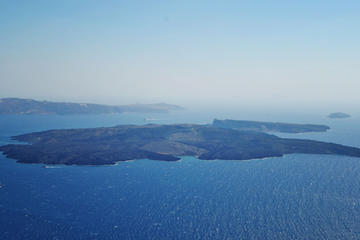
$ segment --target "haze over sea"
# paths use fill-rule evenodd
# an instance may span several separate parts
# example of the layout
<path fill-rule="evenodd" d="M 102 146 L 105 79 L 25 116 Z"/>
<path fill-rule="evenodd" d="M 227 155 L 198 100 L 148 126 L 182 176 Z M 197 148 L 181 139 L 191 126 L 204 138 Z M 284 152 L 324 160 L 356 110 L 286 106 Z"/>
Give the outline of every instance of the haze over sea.
<path fill-rule="evenodd" d="M 178 162 L 167 162 L 144 160 L 121 162 L 115 166 L 45 166 L 38 164 L 19 164 L 0 155 L 0 183 L 4 186 L 0 190 L 0 239 L 360 239 L 360 159 L 341 156 L 311 155 L 294 154 L 279 158 L 245 161 L 209 161 L 199 160 L 192 157 L 184 157 Z M 183 112 L 167 114 L 123 114 L 88 116 L 0 116 L 0 144 L 11 143 L 10 136 L 23 133 L 50 129 L 107 126 L 122 124 L 146 124 L 145 118 L 153 118 L 151 122 L 162 123 L 173 123 L 182 122 L 205 123 L 210 122 L 214 117 L 240 119 L 324 123 L 333 127 L 328 133 L 295 134 L 281 134 L 286 137 L 309 138 L 351 145 L 360 147 L 360 129 L 357 116 L 344 120 L 329 120 L 323 115 L 294 116 L 246 113 L 235 110 L 232 114 Z"/>

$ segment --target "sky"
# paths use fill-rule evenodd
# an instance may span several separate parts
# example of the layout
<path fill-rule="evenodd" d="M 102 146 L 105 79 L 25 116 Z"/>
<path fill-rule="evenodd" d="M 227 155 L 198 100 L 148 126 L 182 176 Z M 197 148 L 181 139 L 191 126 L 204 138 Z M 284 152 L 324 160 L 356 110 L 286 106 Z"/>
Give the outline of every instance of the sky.
<path fill-rule="evenodd" d="M 343 0 L 261 1 L 200 1 L 193 0 L 171 1 L 72 0 L 52 1 L 0 0 L 0 97 L 17 97 L 63 101 L 88 102 L 115 104 L 164 102 L 191 105 L 218 105 L 304 106 L 355 105 L 360 101 L 360 69 L 359 65 L 360 47 L 360 1 Z"/>

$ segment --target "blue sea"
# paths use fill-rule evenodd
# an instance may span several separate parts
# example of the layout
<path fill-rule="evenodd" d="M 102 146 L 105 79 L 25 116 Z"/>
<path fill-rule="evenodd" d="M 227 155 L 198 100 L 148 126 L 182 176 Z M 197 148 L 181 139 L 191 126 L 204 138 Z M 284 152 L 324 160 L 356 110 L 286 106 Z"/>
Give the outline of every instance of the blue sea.
<path fill-rule="evenodd" d="M 3 186 L 0 190 L 0 240 L 15 239 L 23 240 L 40 239 L 155 239 L 277 239 L 360 239 L 360 159 L 341 156 L 293 154 L 284 157 L 245 161 L 217 160 L 212 161 L 200 160 L 190 157 L 183 157 L 179 162 L 167 162 L 147 160 L 140 160 L 121 162 L 114 166 L 45 166 L 41 164 L 21 164 L 0 154 L 0 182 Z M 214 118 L 225 118 L 276 121 L 324 123 L 330 125 L 331 131 L 324 133 L 295 134 L 278 134 L 284 137 L 306 138 L 327 141 L 360 147 L 360 132 L 359 117 L 340 120 L 330 120 L 321 115 L 301 115 L 241 113 L 220 113 L 179 112 L 170 114 L 122 114 L 87 116 L 0 116 L 0 145 L 11 143 L 10 137 L 18 134 L 51 129 L 97 127 L 124 124 L 168 123 L 209 123 Z"/>

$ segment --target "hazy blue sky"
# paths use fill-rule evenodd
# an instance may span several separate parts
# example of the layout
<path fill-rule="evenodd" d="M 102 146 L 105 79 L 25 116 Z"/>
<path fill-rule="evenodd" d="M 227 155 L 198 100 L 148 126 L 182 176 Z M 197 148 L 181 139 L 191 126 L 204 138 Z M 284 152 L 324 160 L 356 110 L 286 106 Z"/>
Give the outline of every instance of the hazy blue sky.
<path fill-rule="evenodd" d="M 0 97 L 24 97 L 40 99 L 118 103 L 143 102 L 197 103 L 218 102 L 231 103 L 302 104 L 306 103 L 323 104 L 340 101 L 356 104 L 360 99 L 360 61 L 360 1 L 333 0 L 271 1 L 149 1 L 82 1 L 78 0 L 42 1 L 0 0 Z"/>

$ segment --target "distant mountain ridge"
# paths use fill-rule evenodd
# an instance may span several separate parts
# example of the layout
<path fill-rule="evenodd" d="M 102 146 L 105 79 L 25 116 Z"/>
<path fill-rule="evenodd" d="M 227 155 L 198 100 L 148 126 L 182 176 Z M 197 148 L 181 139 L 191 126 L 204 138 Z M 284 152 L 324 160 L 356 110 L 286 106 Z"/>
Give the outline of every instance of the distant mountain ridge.
<path fill-rule="evenodd" d="M 2 98 L 0 101 L 0 115 L 11 114 L 55 114 L 61 115 L 78 114 L 102 114 L 117 113 L 132 112 L 155 113 L 166 113 L 170 111 L 182 110 L 183 108 L 179 106 L 164 103 L 148 104 L 115 105 L 106 105 L 98 104 L 82 103 L 62 102 L 40 101 L 35 100 L 31 99 L 13 98 Z"/>

